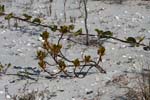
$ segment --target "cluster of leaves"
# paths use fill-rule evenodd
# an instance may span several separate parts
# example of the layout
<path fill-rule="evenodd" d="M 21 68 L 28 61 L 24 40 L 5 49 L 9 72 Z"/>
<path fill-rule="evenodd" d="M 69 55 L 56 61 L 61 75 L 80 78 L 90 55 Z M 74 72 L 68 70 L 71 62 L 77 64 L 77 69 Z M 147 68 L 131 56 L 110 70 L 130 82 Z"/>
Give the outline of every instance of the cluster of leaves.
<path fill-rule="evenodd" d="M 41 19 L 39 18 L 33 18 L 32 20 L 32 16 L 31 16 L 27 14 L 22 14 L 23 18 L 15 17 L 13 13 L 10 13 L 5 16 L 5 20 L 10 20 L 12 18 L 18 19 L 24 21 L 22 20 L 27 21 L 31 21 L 33 23 L 40 24 L 41 23 Z"/>
<path fill-rule="evenodd" d="M 46 31 L 44 31 L 41 35 L 42 38 L 44 42 L 42 42 L 42 47 L 43 49 L 39 51 L 37 51 L 37 57 L 39 61 L 39 66 L 46 72 L 52 76 L 56 75 L 62 72 L 67 76 L 72 77 L 81 77 L 78 75 L 83 75 L 82 77 L 86 76 L 90 69 L 94 67 L 98 69 L 101 73 L 106 73 L 106 71 L 99 65 L 102 60 L 102 57 L 105 53 L 105 48 L 102 46 L 100 46 L 97 52 L 97 53 L 99 56 L 99 57 L 98 61 L 94 61 L 91 57 L 90 55 L 85 55 L 83 59 L 76 58 L 74 59 L 69 59 L 64 56 L 62 52 L 63 45 L 62 47 L 61 42 L 61 41 L 64 35 L 70 32 L 74 29 L 74 26 L 72 25 L 67 25 L 69 26 L 63 25 L 65 26 L 60 26 L 60 28 L 56 28 L 56 25 L 53 29 L 54 33 L 58 29 L 61 35 L 56 44 L 54 43 L 50 43 L 48 40 L 50 36 L 50 33 Z M 49 56 L 53 59 L 56 64 L 57 65 L 55 65 L 58 70 L 59 71 L 55 73 L 51 73 L 46 70 L 47 67 L 53 65 L 46 61 L 46 57 L 47 57 Z M 73 67 L 73 71 L 74 75 L 69 75 L 68 71 L 66 70 L 70 67 Z M 82 32 L 82 30 L 80 28 L 78 31 L 74 32 L 75 35 L 83 33 Z M 88 67 L 88 70 L 85 72 L 83 69 Z M 67 63 L 68 61 L 70 64 L 69 66 Z"/>
<path fill-rule="evenodd" d="M 144 46 L 143 49 L 146 50 L 150 50 L 150 44 L 148 45 L 142 44 L 142 42 L 145 38 L 145 36 L 131 37 L 129 37 L 125 38 L 125 40 L 114 37 L 113 36 L 113 32 L 109 31 L 105 31 L 97 29 L 94 30 L 97 32 L 97 37 L 98 35 L 99 39 L 103 38 L 110 39 L 110 38 L 118 41 L 130 44 L 130 46 L 135 47 Z"/>

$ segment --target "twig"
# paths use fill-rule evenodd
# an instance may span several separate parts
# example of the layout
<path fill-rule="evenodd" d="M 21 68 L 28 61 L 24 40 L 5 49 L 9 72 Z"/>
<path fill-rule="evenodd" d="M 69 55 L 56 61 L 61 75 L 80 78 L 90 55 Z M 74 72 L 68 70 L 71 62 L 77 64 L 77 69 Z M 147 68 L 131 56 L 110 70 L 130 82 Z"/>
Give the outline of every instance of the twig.
<path fill-rule="evenodd" d="M 83 0 L 84 6 L 85 16 L 84 21 L 86 33 L 86 45 L 89 45 L 89 34 L 88 36 L 89 32 L 88 34 L 87 20 L 88 16 L 87 7 L 87 0 Z"/>
<path fill-rule="evenodd" d="M 39 81 L 38 80 L 27 75 L 17 74 L 5 74 L 8 75 L 12 75 L 20 77 L 24 77 L 35 81 Z"/>

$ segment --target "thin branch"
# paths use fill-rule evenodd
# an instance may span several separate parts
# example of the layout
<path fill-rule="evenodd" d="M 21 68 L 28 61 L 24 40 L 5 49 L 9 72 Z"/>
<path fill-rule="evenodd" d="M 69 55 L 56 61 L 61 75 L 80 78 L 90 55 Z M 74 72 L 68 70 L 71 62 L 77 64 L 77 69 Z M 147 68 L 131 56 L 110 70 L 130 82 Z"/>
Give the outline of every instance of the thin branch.
<path fill-rule="evenodd" d="M 84 6 L 85 16 L 84 21 L 86 33 L 86 45 L 89 45 L 89 34 L 88 36 L 89 32 L 88 34 L 87 20 L 88 16 L 87 7 L 87 0 L 83 0 Z"/>

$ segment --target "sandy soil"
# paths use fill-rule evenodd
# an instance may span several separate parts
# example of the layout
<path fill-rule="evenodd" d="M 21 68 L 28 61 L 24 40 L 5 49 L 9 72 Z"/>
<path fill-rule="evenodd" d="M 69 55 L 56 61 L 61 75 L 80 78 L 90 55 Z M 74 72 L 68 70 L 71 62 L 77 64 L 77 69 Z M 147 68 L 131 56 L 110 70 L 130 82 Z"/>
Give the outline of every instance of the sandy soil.
<path fill-rule="evenodd" d="M 106 48 L 106 53 L 103 59 L 102 66 L 107 72 L 107 74 L 102 74 L 95 70 L 91 70 L 91 74 L 88 74 L 85 78 L 81 79 L 75 78 L 72 79 L 68 78 L 59 77 L 55 79 L 51 79 L 46 73 L 41 72 L 41 70 L 38 66 L 36 58 L 36 52 L 41 45 L 39 39 L 40 33 L 47 29 L 46 28 L 33 26 L 27 23 L 23 22 L 19 22 L 20 27 L 16 29 L 13 25 L 15 20 L 11 20 L 11 26 L 12 27 L 8 28 L 7 20 L 6 22 L 3 17 L 0 17 L 0 58 L 0 62 L 3 64 L 11 63 L 12 67 L 8 69 L 7 74 L 1 74 L 0 79 L 0 100 L 11 100 L 11 96 L 21 93 L 19 90 L 29 92 L 29 94 L 32 90 L 40 92 L 44 90 L 45 96 L 45 100 L 130 100 L 124 95 L 128 92 L 128 88 L 137 88 L 139 84 L 138 83 L 138 78 L 143 68 L 148 68 L 150 55 L 149 51 L 144 51 L 142 47 L 130 47 L 129 44 L 122 43 L 111 39 L 103 43 Z M 88 9 L 88 25 L 89 33 L 96 34 L 93 29 L 97 28 L 114 32 L 114 36 L 123 39 L 126 37 L 131 36 L 135 37 L 138 36 L 145 36 L 144 44 L 148 44 L 150 40 L 150 1 L 132 0 L 126 1 L 121 4 L 111 1 L 103 1 L 89 0 L 87 7 Z M 81 9 L 78 9 L 79 5 L 77 0 L 68 0 L 66 6 L 66 21 L 65 23 L 63 4 L 64 0 L 54 0 L 52 4 L 52 13 L 50 17 L 49 9 L 49 4 L 48 0 L 8 0 L 4 1 L 0 1 L 0 2 L 6 6 L 6 13 L 13 12 L 19 17 L 22 13 L 28 13 L 34 16 L 42 17 L 44 23 L 54 23 L 59 25 L 70 24 L 70 17 L 75 18 L 75 23 L 76 29 L 83 28 L 84 30 L 84 14 L 83 5 L 81 5 Z M 64 52 L 70 59 L 75 57 L 79 57 L 82 52 L 86 47 L 86 53 L 96 57 L 96 47 L 92 46 L 93 45 L 87 47 L 82 45 L 70 43 L 64 39 L 61 44 L 70 44 L 73 46 L 69 49 L 65 49 Z M 32 79 L 19 77 L 11 74 L 16 74 L 21 71 L 28 71 L 33 73 L 36 75 L 31 75 Z M 51 41 L 55 41 L 59 38 L 53 34 L 52 35 L 56 38 L 51 38 Z M 35 100 L 43 100 L 39 98 Z M 84 38 L 80 38 L 81 41 Z"/>

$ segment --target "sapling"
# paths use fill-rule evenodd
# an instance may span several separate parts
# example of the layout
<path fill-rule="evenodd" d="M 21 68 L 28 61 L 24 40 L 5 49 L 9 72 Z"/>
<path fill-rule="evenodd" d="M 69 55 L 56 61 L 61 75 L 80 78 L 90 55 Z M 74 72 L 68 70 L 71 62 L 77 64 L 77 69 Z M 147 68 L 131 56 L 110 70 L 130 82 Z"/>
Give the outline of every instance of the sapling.
<path fill-rule="evenodd" d="M 99 56 L 99 57 L 98 61 L 94 61 L 91 57 L 90 55 L 85 55 L 83 59 L 76 58 L 74 59 L 69 59 L 62 53 L 63 45 L 62 46 L 61 41 L 63 37 L 63 36 L 69 32 L 71 32 L 74 28 L 73 24 L 68 26 L 64 25 L 59 27 L 61 28 L 55 27 L 56 29 L 54 31 L 58 30 L 60 32 L 61 36 L 59 38 L 57 43 L 50 43 L 49 40 L 48 42 L 50 33 L 46 31 L 41 34 L 41 36 L 44 41 L 42 44 L 42 46 L 43 50 L 37 51 L 37 57 L 39 61 L 39 65 L 43 70 L 43 71 L 48 73 L 49 75 L 54 76 L 55 76 L 61 73 L 62 71 L 66 76 L 71 77 L 76 77 L 81 78 L 80 74 L 82 74 L 84 78 L 91 69 L 91 68 L 95 68 L 99 70 L 102 73 L 106 73 L 106 71 L 99 65 L 102 60 L 102 56 L 104 56 L 105 50 L 106 49 L 102 46 L 98 49 L 97 53 Z M 51 57 L 54 61 L 56 63 L 56 67 L 58 70 L 58 72 L 54 73 L 49 72 L 46 70 L 47 66 L 51 65 L 49 61 L 48 63 L 45 58 L 47 57 Z M 66 70 L 70 67 L 73 67 L 73 71 L 74 75 L 69 75 L 68 70 Z M 78 30 L 75 34 L 80 33 L 80 35 L 82 31 Z M 86 68 L 87 70 L 85 73 L 84 70 L 82 70 Z M 67 62 L 70 63 L 68 66 Z M 79 70 L 79 71 L 76 70 L 80 69 Z"/>
<path fill-rule="evenodd" d="M 0 15 L 5 17 L 6 20 L 14 19 L 23 21 L 29 23 L 38 27 L 39 26 L 50 28 L 52 32 L 58 32 L 60 36 L 57 41 L 56 43 L 49 42 L 50 33 L 47 31 L 45 31 L 41 34 L 42 40 L 43 38 L 42 47 L 44 49 L 37 51 L 37 57 L 39 61 L 38 63 L 39 65 L 43 70 L 43 71 L 47 73 L 51 76 L 56 76 L 60 74 L 60 73 L 64 73 L 66 76 L 71 77 L 76 77 L 80 78 L 81 73 L 82 74 L 84 78 L 92 68 L 95 68 L 99 70 L 102 73 L 106 73 L 106 72 L 100 65 L 100 64 L 102 61 L 102 57 L 103 57 L 105 53 L 105 49 L 101 44 L 98 48 L 98 52 L 97 50 L 98 58 L 98 60 L 97 61 L 92 58 L 91 55 L 80 55 L 82 56 L 81 58 L 83 59 L 77 58 L 69 59 L 63 54 L 62 50 L 64 47 L 61 42 L 65 35 L 72 34 L 71 37 L 76 36 L 86 36 L 86 44 L 83 45 L 88 45 L 89 47 L 89 42 L 88 38 L 91 37 L 99 37 L 99 39 L 105 38 L 108 39 L 112 39 L 125 43 L 131 44 L 134 46 L 143 46 L 149 49 L 150 45 L 148 45 L 141 43 L 144 39 L 146 37 L 141 37 L 137 39 L 136 37 L 128 37 L 124 40 L 125 39 L 121 39 L 114 37 L 113 36 L 113 32 L 109 31 L 105 31 L 97 29 L 94 30 L 97 32 L 97 35 L 90 34 L 88 33 L 87 22 L 87 9 L 86 4 L 87 6 L 87 0 L 84 0 L 85 14 L 85 24 L 86 34 L 83 34 L 82 32 L 82 28 L 81 28 L 76 31 L 74 31 L 74 25 L 65 25 L 61 26 L 53 25 L 49 25 L 41 23 L 41 19 L 39 18 L 32 18 L 32 16 L 25 14 L 24 13 L 22 17 L 19 17 L 12 14 L 14 13 L 7 14 L 3 12 L 2 6 L 0 6 Z M 54 67 L 58 69 L 58 72 L 54 73 L 51 72 L 47 70 L 48 66 L 50 67 Z M 46 57 L 50 57 L 55 63 L 56 64 L 52 64 L 46 60 Z M 68 68 L 71 67 L 73 68 L 73 75 L 70 75 L 69 71 L 68 73 Z M 84 44 L 76 41 L 72 40 L 69 38 L 67 38 L 67 40 L 76 43 L 78 43 L 82 45 Z M 86 71 L 84 70 L 87 69 Z"/>

